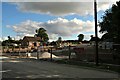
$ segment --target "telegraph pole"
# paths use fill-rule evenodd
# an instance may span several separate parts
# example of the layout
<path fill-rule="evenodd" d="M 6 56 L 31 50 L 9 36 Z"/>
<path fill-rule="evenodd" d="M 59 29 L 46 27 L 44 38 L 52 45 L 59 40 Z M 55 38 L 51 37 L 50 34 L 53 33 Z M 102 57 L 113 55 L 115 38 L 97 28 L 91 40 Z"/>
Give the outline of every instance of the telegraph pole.
<path fill-rule="evenodd" d="M 95 60 L 96 66 L 100 65 L 97 63 L 99 63 L 98 58 L 98 40 L 97 27 L 97 5 L 96 0 L 94 0 L 94 13 L 95 25 L 95 34 L 96 40 L 95 38 L 96 47 Z"/>

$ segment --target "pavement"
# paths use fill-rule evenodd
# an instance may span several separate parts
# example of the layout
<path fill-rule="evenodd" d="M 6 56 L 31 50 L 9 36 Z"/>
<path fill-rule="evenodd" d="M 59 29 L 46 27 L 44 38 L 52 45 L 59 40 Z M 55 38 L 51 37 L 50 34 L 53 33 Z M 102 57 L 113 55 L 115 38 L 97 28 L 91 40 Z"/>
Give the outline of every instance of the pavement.
<path fill-rule="evenodd" d="M 22 58 L 15 58 L 5 57 L 1 58 L 0 56 L 0 62 L 2 65 L 2 71 L 1 69 L 0 73 L 2 73 L 2 78 L 29 78 L 33 79 L 38 78 L 109 78 L 107 79 L 112 78 L 120 78 L 120 75 L 118 73 L 112 72 L 98 71 L 100 70 L 88 69 L 90 68 L 86 69 L 81 67 L 73 66 L 75 65 L 60 64 L 44 61 L 37 60 L 33 59 L 32 61 L 32 59 Z"/>

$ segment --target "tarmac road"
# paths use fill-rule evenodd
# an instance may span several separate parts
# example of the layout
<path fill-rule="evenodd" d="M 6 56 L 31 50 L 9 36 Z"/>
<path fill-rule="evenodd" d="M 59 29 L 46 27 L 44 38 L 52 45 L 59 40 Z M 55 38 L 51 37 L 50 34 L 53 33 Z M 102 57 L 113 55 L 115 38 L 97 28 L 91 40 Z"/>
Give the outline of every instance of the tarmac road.
<path fill-rule="evenodd" d="M 0 57 L 0 63 L 2 63 L 2 77 L 5 78 L 116 78 L 120 77 L 117 73 L 109 72 L 102 71 L 91 69 L 87 68 L 89 69 L 81 68 L 76 66 L 63 64 L 59 64 L 45 61 L 35 60 L 29 59 L 13 58 L 4 57 L 2 60 Z"/>

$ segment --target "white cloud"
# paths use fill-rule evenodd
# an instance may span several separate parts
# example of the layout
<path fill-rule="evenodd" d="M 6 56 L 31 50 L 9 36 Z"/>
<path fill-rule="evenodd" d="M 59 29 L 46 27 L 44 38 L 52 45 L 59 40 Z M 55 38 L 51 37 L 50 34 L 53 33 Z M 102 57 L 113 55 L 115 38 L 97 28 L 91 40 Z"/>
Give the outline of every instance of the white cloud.
<path fill-rule="evenodd" d="M 40 23 L 33 21 L 28 20 L 24 22 L 19 23 L 21 24 L 17 24 L 13 26 L 11 27 L 13 27 L 15 32 L 19 32 L 23 34 L 27 34 L 25 33 L 31 34 L 32 33 L 33 35 L 34 31 L 32 31 L 32 29 L 36 29 L 40 27 L 38 26 Z"/>
<path fill-rule="evenodd" d="M 49 34 L 49 38 L 52 40 L 56 40 L 59 36 L 65 37 L 69 37 L 73 38 L 71 37 L 76 34 L 77 35 L 80 33 L 89 33 L 94 32 L 94 22 L 88 21 L 83 21 L 79 19 L 75 18 L 71 20 L 69 20 L 62 18 L 56 18 L 58 19 L 48 21 L 46 22 L 37 22 L 28 20 L 24 22 L 22 22 L 19 24 L 18 24 L 11 26 L 15 32 L 19 33 L 19 36 L 22 36 L 20 37 L 28 35 L 29 37 L 29 35 L 32 36 L 35 34 L 35 30 L 41 27 L 45 28 L 46 29 L 48 34 Z"/>
<path fill-rule="evenodd" d="M 18 5 L 17 6 L 17 7 L 20 11 L 33 13 L 42 14 L 47 14 L 59 16 L 63 16 L 71 14 L 87 15 L 89 15 L 87 14 L 93 15 L 93 2 L 19 2 L 14 4 Z M 105 11 L 105 10 L 110 8 L 113 3 L 115 3 L 115 1 L 111 2 L 99 2 L 98 5 L 98 11 L 102 10 Z"/>
<path fill-rule="evenodd" d="M 117 1 L 119 0 L 116 0 L 115 2 L 115 0 L 112 2 L 98 2 L 97 6 L 98 4 L 98 11 L 103 10 L 101 11 L 105 11 L 107 9 L 111 8 L 113 4 L 116 4 L 116 2 Z"/>
<path fill-rule="evenodd" d="M 0 37 L 0 41 L 3 41 L 2 37 L 1 39 Z"/>
<path fill-rule="evenodd" d="M 8 40 L 8 37 L 2 37 L 4 36 L 0 37 L 0 41 Z"/>
<path fill-rule="evenodd" d="M 93 28 L 94 24 L 93 26 L 94 22 L 89 21 L 85 21 L 87 22 L 74 18 L 73 20 L 69 20 L 61 18 L 58 18 L 58 19 L 51 21 L 46 22 L 48 23 L 43 23 L 43 25 L 47 25 L 44 27 L 48 30 L 48 34 L 49 33 L 51 37 L 56 38 L 54 37 L 58 38 L 58 36 L 67 37 L 71 37 L 75 34 L 78 35 L 79 33 L 88 32 L 93 32 L 94 29 Z"/>

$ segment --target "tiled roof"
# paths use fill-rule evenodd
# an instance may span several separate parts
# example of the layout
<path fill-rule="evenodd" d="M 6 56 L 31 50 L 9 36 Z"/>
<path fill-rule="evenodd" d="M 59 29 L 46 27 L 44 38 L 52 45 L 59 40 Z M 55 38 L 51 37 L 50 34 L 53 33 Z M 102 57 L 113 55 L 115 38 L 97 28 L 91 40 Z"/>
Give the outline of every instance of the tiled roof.
<path fill-rule="evenodd" d="M 41 38 L 39 37 L 34 37 L 26 36 L 22 39 L 25 40 L 26 39 L 28 41 L 41 41 Z"/>

